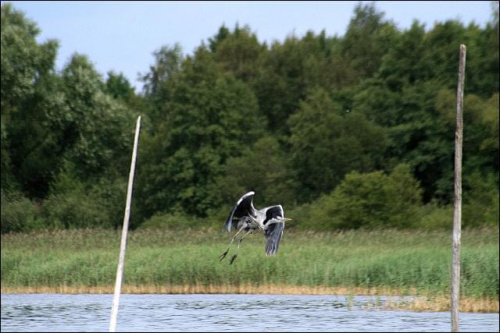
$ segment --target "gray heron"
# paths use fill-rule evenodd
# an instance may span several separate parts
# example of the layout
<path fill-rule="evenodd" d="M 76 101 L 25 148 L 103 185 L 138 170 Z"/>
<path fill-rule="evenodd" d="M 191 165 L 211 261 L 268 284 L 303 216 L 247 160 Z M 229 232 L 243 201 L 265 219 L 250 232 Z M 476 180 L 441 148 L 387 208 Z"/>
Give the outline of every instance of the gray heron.
<path fill-rule="evenodd" d="M 284 211 L 281 205 L 277 205 L 271 206 L 258 210 L 253 206 L 254 191 L 250 191 L 241 197 L 234 206 L 225 222 L 225 228 L 229 233 L 232 228 L 238 230 L 231 240 L 226 251 L 219 256 L 220 262 L 224 259 L 228 253 L 231 245 L 241 232 L 246 232 L 239 239 L 236 252 L 231 258 L 229 264 L 232 264 L 236 258 L 242 241 L 245 237 L 257 230 L 264 230 L 266 241 L 265 251 L 267 256 L 273 256 L 277 253 L 279 245 L 285 225 L 285 221 L 290 219 L 284 217 Z"/>

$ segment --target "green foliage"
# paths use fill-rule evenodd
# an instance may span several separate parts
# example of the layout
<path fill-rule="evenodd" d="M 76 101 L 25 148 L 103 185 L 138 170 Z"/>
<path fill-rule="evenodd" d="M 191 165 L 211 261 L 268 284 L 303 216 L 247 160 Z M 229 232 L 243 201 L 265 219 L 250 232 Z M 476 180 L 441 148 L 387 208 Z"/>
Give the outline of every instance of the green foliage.
<path fill-rule="evenodd" d="M 463 225 L 466 227 L 478 227 L 483 225 L 498 226 L 499 224 L 499 201 L 500 203 L 498 184 L 498 175 L 488 174 L 490 175 L 483 176 L 478 173 L 470 174 L 463 182 L 464 184 L 463 198 L 464 202 L 462 214 L 463 218 Z"/>
<path fill-rule="evenodd" d="M 108 177 L 104 177 L 95 183 L 88 183 L 80 179 L 78 167 L 71 163 L 66 162 L 61 170 L 58 174 L 51 188 L 51 193 L 48 198 L 44 201 L 40 212 L 46 227 L 53 228 L 84 228 L 97 227 L 101 228 L 118 227 L 122 226 L 126 191 L 126 182 L 113 175 L 108 172 Z"/>
<path fill-rule="evenodd" d="M 330 194 L 319 199 L 311 205 L 310 219 L 311 227 L 322 230 L 337 229 L 366 228 L 370 229 L 385 228 L 412 228 L 418 223 L 418 210 L 421 204 L 421 190 L 418 183 L 411 174 L 407 165 L 402 164 L 395 167 L 391 174 L 385 175 L 379 171 L 363 174 L 356 172 L 349 173 L 336 189 Z"/>
<path fill-rule="evenodd" d="M 218 63 L 222 64 L 224 70 L 232 74 L 237 78 L 245 82 L 252 82 L 257 77 L 260 67 L 259 61 L 261 54 L 266 50 L 265 46 L 261 45 L 257 39 L 257 36 L 251 32 L 249 27 L 240 28 L 237 24 L 234 30 L 231 34 L 223 25 L 214 40 L 210 41 L 210 50 L 215 53 L 215 58 Z"/>
<path fill-rule="evenodd" d="M 449 287 L 451 264 L 450 246 L 451 238 L 449 231 L 348 231 L 333 233 L 285 232 L 277 259 L 265 258 L 263 236 L 258 234 L 247 237 L 242 245 L 239 258 L 233 265 L 218 262 L 218 256 L 226 247 L 229 241 L 228 235 L 215 231 L 184 229 L 177 230 L 148 228 L 130 231 L 123 286 L 141 286 L 157 291 L 156 287 L 181 286 L 240 286 L 244 291 L 245 285 L 336 287 L 393 288 L 404 295 L 415 293 L 428 296 L 449 295 Z M 114 288 L 120 233 L 112 230 L 97 230 L 82 229 L 24 234 L 2 235 L 1 244 L 1 287 L 54 287 L 71 286 L 80 287 L 93 286 Z M 462 253 L 461 296 L 480 297 L 498 298 L 498 267 L 499 263 L 498 240 L 498 229 L 463 230 Z"/>
<path fill-rule="evenodd" d="M 70 145 L 63 156 L 78 166 L 82 178 L 91 177 L 102 172 L 113 162 L 129 160 L 129 153 L 133 136 L 127 134 L 133 131 L 133 120 L 131 112 L 122 104 L 115 101 L 109 96 L 104 93 L 104 84 L 100 76 L 85 56 L 74 55 L 63 71 L 62 77 L 71 117 L 63 130 L 66 145 Z M 116 163 L 120 167 L 124 164 Z"/>
<path fill-rule="evenodd" d="M 464 169 L 466 174 L 471 174 L 478 172 L 484 174 L 494 173 L 493 170 L 498 170 L 499 162 L 499 114 L 498 93 L 485 100 L 476 95 L 469 95 L 464 100 L 464 137 L 463 141 Z M 498 177 L 496 177 L 496 183 L 498 187 Z"/>
<path fill-rule="evenodd" d="M 31 197 L 41 197 L 46 194 L 51 177 L 49 165 L 53 164 L 58 148 L 54 143 L 54 137 L 51 131 L 51 123 L 49 119 L 49 110 L 62 104 L 60 98 L 53 90 L 55 77 L 52 73 L 58 45 L 56 41 L 50 40 L 43 44 L 37 44 L 36 38 L 40 31 L 34 22 L 25 18 L 24 13 L 15 10 L 11 4 L 2 4 L 1 12 L 2 20 L 1 45 L 1 81 L 2 147 L 2 185 L 9 189 L 19 189 Z"/>
<path fill-rule="evenodd" d="M 394 24 L 383 20 L 385 14 L 377 10 L 374 3 L 364 5 L 360 3 L 354 8 L 354 16 L 351 20 L 348 27 L 342 43 L 342 51 L 346 58 L 349 59 L 350 65 L 358 73 L 359 77 L 371 77 L 378 69 L 382 59 L 398 36 L 397 30 Z"/>
<path fill-rule="evenodd" d="M 125 126 L 130 126 L 131 114 L 125 106 L 105 94 L 105 86 L 100 75 L 85 56 L 74 55 L 59 75 L 55 73 L 54 62 L 58 43 L 50 41 L 44 44 L 37 44 L 35 38 L 39 32 L 34 23 L 25 19 L 24 15 L 12 9 L 10 4 L 2 5 L 2 184 L 2 188 L 11 189 L 19 188 L 28 197 L 43 200 L 49 196 L 50 188 L 65 160 L 79 166 L 79 178 L 89 180 L 98 177 L 114 163 L 118 164 L 114 167 L 126 174 L 122 163 L 125 151 L 129 150 L 131 139 L 126 133 Z"/>
<path fill-rule="evenodd" d="M 153 52 L 154 63 L 142 76 L 145 91 L 139 96 L 122 73 L 108 72 L 105 81 L 86 55 L 74 54 L 59 73 L 55 68 L 58 44 L 54 39 L 38 44 L 39 27 L 10 3 L 2 4 L 1 61 L 1 165 L 2 213 L 2 233 L 45 228 L 117 227 L 121 226 L 135 119 L 138 114 L 143 115 L 130 228 L 160 225 L 172 228 L 176 220 L 187 221 L 182 226 L 221 226 L 233 202 L 251 188 L 257 192 L 255 205 L 282 204 L 293 219 L 289 227 L 325 229 L 344 228 L 413 227 L 448 230 L 453 197 L 454 141 L 456 110 L 456 88 L 459 44 L 467 44 L 467 59 L 464 104 L 463 174 L 464 192 L 463 222 L 466 228 L 498 224 L 499 146 L 498 5 L 492 5 L 492 20 L 483 27 L 450 19 L 427 27 L 415 20 L 410 28 L 402 31 L 372 4 L 357 4 L 344 36 L 327 36 L 325 31 L 298 36 L 292 33 L 283 42 L 261 43 L 249 26 L 222 27 L 191 55 L 183 55 L 181 45 L 163 46 Z"/>
<path fill-rule="evenodd" d="M 101 203 L 95 198 L 81 190 L 76 190 L 64 195 L 51 195 L 45 200 L 41 214 L 46 222 L 46 226 L 50 228 L 83 228 L 96 227 L 105 228 L 110 226 L 110 222 L 106 212 L 102 210 Z"/>
<path fill-rule="evenodd" d="M 155 57 L 155 62 L 154 66 L 151 66 L 149 72 L 142 75 L 142 80 L 145 84 L 144 86 L 145 94 L 151 98 L 155 102 L 162 98 L 162 95 L 165 94 L 164 87 L 180 70 L 184 57 L 182 53 L 182 47 L 176 43 L 173 47 L 167 46 L 163 46 L 157 51 L 153 52 L 153 56 Z"/>
<path fill-rule="evenodd" d="M 1 233 L 18 232 L 28 232 L 39 229 L 43 227 L 38 211 L 37 204 L 24 197 L 20 193 L 12 192 L 5 192 L 2 188 L 1 193 Z"/>
<path fill-rule="evenodd" d="M 262 53 L 259 61 L 261 68 L 258 76 L 252 86 L 258 99 L 261 110 L 268 120 L 268 129 L 277 135 L 290 135 L 287 121 L 290 116 L 299 109 L 300 102 L 313 90 L 321 87 L 327 91 L 343 89 L 356 80 L 354 70 L 348 65 L 348 61 L 341 53 L 341 42 L 336 38 L 327 38 L 323 30 L 318 36 L 309 30 L 301 40 L 293 34 L 286 38 L 283 44 L 277 42 L 273 43 L 269 51 Z"/>
<path fill-rule="evenodd" d="M 130 83 L 122 73 L 117 74 L 113 71 L 109 71 L 106 83 L 105 89 L 107 93 L 116 99 L 121 99 L 128 102 L 133 98 L 135 89 L 132 87 Z"/>
<path fill-rule="evenodd" d="M 420 214 L 421 218 L 418 224 L 419 228 L 427 230 L 446 230 L 451 232 L 453 228 L 453 205 L 440 205 L 437 201 L 432 201 L 421 208 Z"/>
<path fill-rule="evenodd" d="M 170 97 L 165 105 L 166 120 L 156 135 L 146 141 L 144 149 L 148 165 L 144 165 L 143 172 L 139 175 L 140 197 L 145 197 L 142 203 L 147 211 L 147 216 L 155 212 L 166 212 L 180 209 L 187 213 L 202 216 L 215 205 L 219 205 L 221 199 L 215 189 L 215 179 L 222 174 L 224 164 L 228 158 L 238 155 L 243 147 L 252 143 L 263 131 L 264 121 L 259 114 L 256 99 L 247 86 L 229 74 L 224 74 L 206 49 L 200 48 L 196 53 L 194 58 L 187 61 L 179 74 L 178 79 L 170 88 Z"/>
<path fill-rule="evenodd" d="M 104 226 L 105 227 L 108 223 L 105 212 L 101 209 L 99 200 L 88 193 L 88 189 L 77 177 L 74 165 L 67 163 L 63 170 L 59 173 L 55 180 L 51 193 L 44 203 L 41 208 L 41 214 L 46 222 L 46 226 L 52 228 L 71 228 Z"/>
<path fill-rule="evenodd" d="M 227 203 L 233 202 L 234 200 L 250 190 L 254 190 L 257 194 L 255 200 L 255 204 L 270 205 L 274 202 L 282 204 L 285 207 L 294 203 L 294 189 L 297 185 L 294 176 L 289 174 L 289 168 L 287 164 L 287 160 L 282 148 L 276 139 L 272 137 L 262 137 L 256 141 L 254 145 L 243 151 L 241 156 L 229 158 L 224 167 L 224 176 L 217 178 L 217 185 L 220 191 L 220 197 Z"/>
<path fill-rule="evenodd" d="M 291 130 L 292 161 L 297 171 L 301 186 L 300 200 L 307 201 L 316 198 L 319 194 L 329 192 L 337 186 L 343 178 L 345 174 L 351 171 L 368 172 L 380 166 L 381 160 L 386 144 L 385 135 L 382 129 L 367 120 L 360 112 L 346 112 L 333 103 L 324 90 L 318 89 L 311 93 L 306 101 L 301 103 L 300 110 L 290 117 L 289 123 Z"/>
<path fill-rule="evenodd" d="M 35 22 L 25 18 L 24 13 L 14 9 L 12 4 L 6 3 L 1 6 L 1 99 L 2 118 L 6 114 L 19 110 L 19 106 L 26 97 L 32 94 L 37 84 L 52 69 L 58 46 L 56 41 L 50 40 L 43 44 L 38 45 L 35 38 L 39 35 L 40 31 Z"/>
<path fill-rule="evenodd" d="M 410 29 L 403 31 L 400 37 L 394 41 L 394 43 L 381 60 L 379 71 L 379 75 L 383 78 L 388 88 L 393 91 L 397 91 L 401 89 L 404 84 L 412 84 L 427 79 L 424 75 L 424 65 L 421 60 L 426 51 L 423 44 L 425 36 L 425 27 L 416 20 L 414 20 Z M 393 117 L 388 117 L 387 121 L 394 121 Z"/>

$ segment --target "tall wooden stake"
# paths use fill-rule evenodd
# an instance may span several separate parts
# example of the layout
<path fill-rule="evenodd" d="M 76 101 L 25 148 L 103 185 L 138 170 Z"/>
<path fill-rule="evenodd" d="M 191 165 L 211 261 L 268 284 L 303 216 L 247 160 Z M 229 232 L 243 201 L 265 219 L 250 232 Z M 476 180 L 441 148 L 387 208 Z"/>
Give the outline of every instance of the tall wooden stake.
<path fill-rule="evenodd" d="M 455 157 L 454 180 L 454 208 L 453 231 L 453 258 L 451 282 L 451 326 L 452 332 L 459 332 L 459 303 L 460 281 L 460 257 L 461 235 L 462 196 L 462 181 L 461 177 L 462 171 L 462 152 L 463 130 L 463 91 L 465 71 L 466 47 L 464 44 L 460 44 L 460 51 L 457 93 L 457 109 L 456 120 L 455 143 Z"/>
<path fill-rule="evenodd" d="M 130 170 L 128 187 L 123 225 L 119 258 L 114 294 L 111 317 L 109 329 L 110 332 L 115 332 L 117 320 L 119 301 L 121 290 L 123 272 L 124 266 L 126 245 L 131 203 L 132 191 L 135 169 L 138 141 L 140 129 L 140 121 L 141 117 L 139 116 L 137 120 L 133 151 Z"/>

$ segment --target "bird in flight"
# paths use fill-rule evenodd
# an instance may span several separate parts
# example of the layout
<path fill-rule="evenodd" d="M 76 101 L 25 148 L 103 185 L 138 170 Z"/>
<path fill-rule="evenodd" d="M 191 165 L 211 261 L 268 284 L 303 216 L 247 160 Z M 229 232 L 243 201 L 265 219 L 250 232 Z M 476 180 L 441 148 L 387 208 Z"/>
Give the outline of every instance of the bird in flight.
<path fill-rule="evenodd" d="M 284 217 L 284 211 L 281 205 L 277 205 L 271 206 L 258 210 L 253 206 L 254 191 L 250 191 L 241 197 L 231 211 L 225 222 L 225 228 L 229 233 L 232 228 L 238 230 L 232 238 L 226 251 L 219 256 L 220 262 L 224 259 L 228 253 L 231 245 L 240 233 L 245 232 L 239 239 L 236 252 L 231 258 L 229 263 L 232 264 L 236 258 L 242 241 L 247 236 L 257 230 L 264 230 L 266 241 L 265 251 L 267 256 L 272 256 L 277 253 L 280 241 L 282 236 L 286 221 L 291 219 Z"/>

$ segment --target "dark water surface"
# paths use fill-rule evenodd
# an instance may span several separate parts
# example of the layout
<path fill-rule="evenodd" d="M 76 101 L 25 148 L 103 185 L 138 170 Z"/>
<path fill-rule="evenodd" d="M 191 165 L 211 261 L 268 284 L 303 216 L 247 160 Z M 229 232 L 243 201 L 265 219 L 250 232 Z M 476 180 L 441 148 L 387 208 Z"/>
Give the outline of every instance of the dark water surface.
<path fill-rule="evenodd" d="M 378 331 L 383 332 L 420 331 L 431 332 L 451 330 L 450 312 L 415 312 L 382 310 L 386 297 L 294 295 L 160 295 L 156 294 L 136 295 L 125 294 L 120 296 L 117 331 L 170 331 L 175 332 L 198 331 L 211 332 L 234 331 L 322 331 L 326 332 L 343 331 Z M 79 294 L 75 295 L 61 294 L 1 294 L 1 331 L 67 331 L 108 331 L 113 295 Z M 460 331 L 499 332 L 499 313 L 482 314 L 472 313 L 460 313 Z"/>

